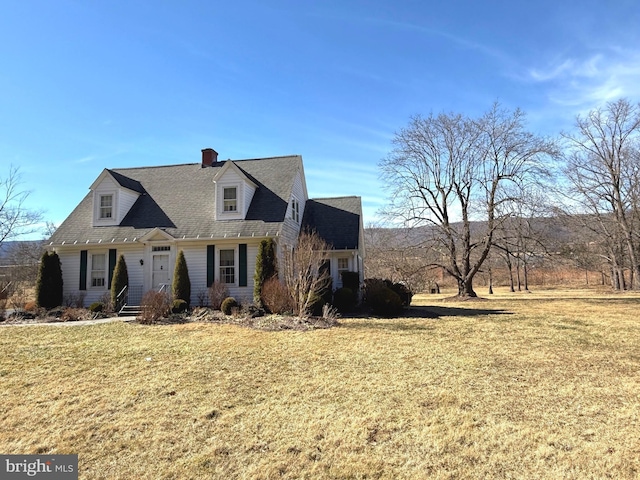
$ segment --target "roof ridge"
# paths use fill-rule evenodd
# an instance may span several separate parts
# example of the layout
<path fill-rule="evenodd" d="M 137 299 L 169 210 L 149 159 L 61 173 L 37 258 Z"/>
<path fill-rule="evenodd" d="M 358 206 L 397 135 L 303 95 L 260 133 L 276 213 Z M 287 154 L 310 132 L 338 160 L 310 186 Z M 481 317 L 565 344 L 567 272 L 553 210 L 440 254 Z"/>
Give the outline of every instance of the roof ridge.
<path fill-rule="evenodd" d="M 179 164 L 155 165 L 132 167 L 121 167 L 106 169 L 109 170 L 115 171 L 117 172 L 123 170 L 133 170 L 150 169 L 161 168 L 176 167 L 196 165 L 200 165 L 200 163 L 183 163 Z"/>
<path fill-rule="evenodd" d="M 308 199 L 311 200 L 327 200 L 332 199 L 351 198 L 361 198 L 361 196 L 355 195 L 345 195 L 343 196 L 321 197 L 311 198 Z"/>
<path fill-rule="evenodd" d="M 288 155 L 285 155 L 266 157 L 251 158 L 243 159 L 226 159 L 233 162 L 252 161 L 266 160 L 275 159 L 290 158 L 301 157 L 301 155 L 299 154 L 292 154 Z M 221 161 L 225 161 L 223 160 L 218 160 Z"/>
<path fill-rule="evenodd" d="M 196 165 L 201 165 L 201 162 L 190 162 L 188 163 L 169 164 L 161 165 L 146 165 L 134 167 L 123 167 L 107 168 L 107 170 L 119 171 L 126 170 L 135 170 L 148 169 L 161 168 L 178 167 Z M 238 162 L 251 161 L 255 161 L 277 159 L 292 158 L 301 157 L 301 154 L 292 154 L 290 155 L 285 155 L 266 157 L 253 158 L 239 159 L 235 159 L 219 160 L 217 164 L 222 164 L 227 161 L 230 161 L 234 163 Z"/>

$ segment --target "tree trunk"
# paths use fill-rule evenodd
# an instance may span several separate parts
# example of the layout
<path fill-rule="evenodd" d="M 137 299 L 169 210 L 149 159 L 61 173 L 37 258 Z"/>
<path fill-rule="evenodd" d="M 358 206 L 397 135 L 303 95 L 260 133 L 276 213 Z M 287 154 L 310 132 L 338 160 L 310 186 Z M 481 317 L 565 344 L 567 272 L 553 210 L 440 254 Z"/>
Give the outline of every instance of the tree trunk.
<path fill-rule="evenodd" d="M 492 276 L 492 272 L 491 268 L 488 269 L 489 277 L 489 294 L 493 294 L 493 287 Z"/>
<path fill-rule="evenodd" d="M 471 278 L 467 278 L 463 279 L 458 279 L 458 297 L 473 298 L 477 297 L 477 295 L 473 288 L 472 281 L 474 280 Z"/>
<path fill-rule="evenodd" d="M 505 263 L 506 263 L 509 274 L 510 284 L 510 292 L 515 292 L 514 285 L 514 280 L 512 266 L 509 253 L 507 250 L 505 257 Z"/>

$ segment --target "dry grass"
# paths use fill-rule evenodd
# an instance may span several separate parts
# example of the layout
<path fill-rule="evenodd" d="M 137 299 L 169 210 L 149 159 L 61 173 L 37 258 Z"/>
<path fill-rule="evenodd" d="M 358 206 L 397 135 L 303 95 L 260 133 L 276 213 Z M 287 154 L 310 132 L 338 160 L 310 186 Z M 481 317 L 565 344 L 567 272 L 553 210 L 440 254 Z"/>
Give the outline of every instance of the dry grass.
<path fill-rule="evenodd" d="M 486 302 L 442 303 L 444 295 L 416 297 L 415 302 L 433 306 L 412 313 L 425 318 L 342 320 L 339 328 L 306 332 L 262 332 L 232 325 L 190 324 L 151 327 L 118 323 L 81 327 L 1 327 L 0 453 L 79 453 L 80 478 L 101 479 L 283 478 L 386 479 L 522 478 L 563 479 L 637 478 L 640 473 L 640 336 L 637 319 L 640 295 L 590 292 L 546 291 L 520 295 L 499 292 Z"/>

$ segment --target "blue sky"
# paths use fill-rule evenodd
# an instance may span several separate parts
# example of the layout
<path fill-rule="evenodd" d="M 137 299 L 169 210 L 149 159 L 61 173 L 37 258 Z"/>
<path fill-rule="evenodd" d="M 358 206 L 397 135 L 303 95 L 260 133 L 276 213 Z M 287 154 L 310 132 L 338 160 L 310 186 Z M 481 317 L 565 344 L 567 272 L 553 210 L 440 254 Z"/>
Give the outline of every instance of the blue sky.
<path fill-rule="evenodd" d="M 0 18 L 0 177 L 5 178 L 11 165 L 20 167 L 24 188 L 30 190 L 28 207 L 45 209 L 45 219 L 59 225 L 83 197 L 102 169 L 199 162 L 201 148 L 216 148 L 222 160 L 302 154 L 311 197 L 361 195 L 365 224 L 372 222 L 385 199 L 377 164 L 389 152 L 394 132 L 406 125 L 412 115 L 443 111 L 479 115 L 495 101 L 527 112 L 530 131 L 551 136 L 571 127 L 575 115 L 620 97 L 640 101 L 640 4 L 637 0 L 593 1 L 336 1 L 133 1 L 3 0 Z"/>

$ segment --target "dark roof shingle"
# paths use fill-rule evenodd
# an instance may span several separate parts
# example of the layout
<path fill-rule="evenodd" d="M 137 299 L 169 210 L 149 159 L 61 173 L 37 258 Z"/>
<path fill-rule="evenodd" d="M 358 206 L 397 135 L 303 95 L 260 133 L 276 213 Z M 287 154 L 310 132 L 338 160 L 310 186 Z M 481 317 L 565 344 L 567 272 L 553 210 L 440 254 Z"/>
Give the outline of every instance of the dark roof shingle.
<path fill-rule="evenodd" d="M 361 198 L 356 196 L 316 199 L 311 199 L 306 202 L 302 225 L 315 231 L 336 250 L 351 249 L 358 249 L 360 241 L 361 209 Z"/>
<path fill-rule="evenodd" d="M 215 199 L 213 177 L 225 162 L 220 162 L 215 166 L 203 168 L 200 163 L 136 168 L 112 169 L 108 171 L 120 185 L 141 194 L 119 226 L 93 226 L 93 196 L 90 191 L 76 208 L 54 233 L 50 240 L 54 244 L 79 242 L 118 241 L 142 237 L 157 226 L 176 238 L 221 238 L 227 236 L 254 236 L 274 235 L 280 231 L 297 172 L 303 167 L 300 155 L 259 159 L 233 161 L 258 186 L 245 220 L 214 221 Z"/>

